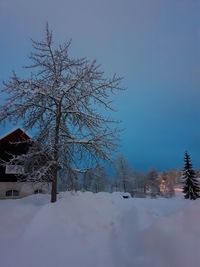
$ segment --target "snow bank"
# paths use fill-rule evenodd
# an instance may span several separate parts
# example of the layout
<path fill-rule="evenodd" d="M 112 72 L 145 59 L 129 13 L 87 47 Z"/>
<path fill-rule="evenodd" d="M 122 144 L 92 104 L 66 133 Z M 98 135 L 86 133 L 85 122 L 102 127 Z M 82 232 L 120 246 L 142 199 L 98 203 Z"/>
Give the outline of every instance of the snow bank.
<path fill-rule="evenodd" d="M 59 194 L 59 199 L 55 204 L 49 203 L 49 195 L 36 195 L 17 200 L 0 200 L 0 262 L 2 267 L 64 267 L 68 266 L 73 267 L 176 267 L 199 266 L 200 244 L 200 200 L 190 201 L 181 198 L 165 199 L 139 199 L 133 198 L 123 199 L 121 193 L 102 193 L 94 194 L 89 192 L 81 193 L 67 193 Z"/>

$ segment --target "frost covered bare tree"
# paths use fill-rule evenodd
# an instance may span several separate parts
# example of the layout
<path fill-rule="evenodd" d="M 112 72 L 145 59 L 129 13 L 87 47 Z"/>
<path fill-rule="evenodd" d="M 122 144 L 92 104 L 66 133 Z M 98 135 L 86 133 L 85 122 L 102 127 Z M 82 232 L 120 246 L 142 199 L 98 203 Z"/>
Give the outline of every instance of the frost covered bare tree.
<path fill-rule="evenodd" d="M 32 41 L 33 51 L 30 55 L 31 64 L 27 67 L 30 71 L 30 78 L 20 78 L 14 72 L 12 76 L 4 85 L 2 92 L 9 96 L 6 101 L 0 108 L 0 122 L 7 120 L 23 122 L 24 129 L 34 129 L 37 141 L 48 147 L 48 153 L 51 159 L 48 168 L 55 169 L 52 181 L 52 186 L 51 201 L 55 203 L 56 199 L 57 178 L 59 169 L 70 169 L 74 171 L 79 170 L 89 164 L 91 165 L 100 158 L 103 159 L 108 159 L 117 142 L 118 131 L 114 126 L 114 121 L 100 114 L 100 105 L 104 110 L 113 110 L 111 105 L 110 96 L 118 90 L 121 90 L 121 78 L 115 75 L 110 78 L 107 78 L 95 61 L 90 61 L 85 58 L 75 59 L 69 55 L 70 42 L 55 46 L 52 38 L 52 34 L 47 24 L 44 41 Z"/>
<path fill-rule="evenodd" d="M 83 190 L 90 191 L 94 190 L 93 189 L 94 172 L 94 171 L 95 170 L 91 168 L 89 169 L 84 172 L 83 179 Z"/>
<path fill-rule="evenodd" d="M 145 197 L 148 187 L 148 184 L 147 177 L 146 173 L 139 171 L 133 171 L 133 188 L 134 194 L 143 197 L 141 196 Z"/>
<path fill-rule="evenodd" d="M 102 191 L 106 191 L 108 184 L 108 178 L 105 168 L 103 166 L 97 165 L 95 169 L 94 170 L 94 177 L 92 185 L 93 185 L 93 192 L 97 193 Z"/>
<path fill-rule="evenodd" d="M 89 169 L 84 173 L 83 180 L 82 188 L 87 191 L 91 191 L 97 193 L 101 191 L 106 191 L 106 190 L 108 187 L 108 176 L 104 167 L 98 164 L 95 168 L 91 169 Z"/>
<path fill-rule="evenodd" d="M 128 192 L 132 190 L 133 186 L 133 177 L 131 168 L 129 165 L 128 161 L 121 155 L 117 157 L 114 164 L 116 174 L 115 181 L 113 181 L 119 188 L 121 190 L 125 192 Z"/>
<path fill-rule="evenodd" d="M 147 174 L 148 183 L 149 189 L 151 193 L 152 198 L 153 197 L 156 197 L 160 192 L 160 183 L 158 178 L 158 174 L 157 170 L 153 169 L 151 170 L 149 170 Z"/>

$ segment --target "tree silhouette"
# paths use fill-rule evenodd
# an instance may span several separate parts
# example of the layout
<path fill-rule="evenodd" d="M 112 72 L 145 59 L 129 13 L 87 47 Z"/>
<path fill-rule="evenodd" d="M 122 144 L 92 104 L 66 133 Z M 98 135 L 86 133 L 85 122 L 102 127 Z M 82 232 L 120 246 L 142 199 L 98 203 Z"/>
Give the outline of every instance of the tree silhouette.
<path fill-rule="evenodd" d="M 198 181 L 196 177 L 195 171 L 193 170 L 191 160 L 189 155 L 186 151 L 185 153 L 184 160 L 184 167 L 183 178 L 184 182 L 183 193 L 185 194 L 185 198 L 194 200 L 199 197 L 200 197 L 199 192 L 200 194 L 200 186 Z"/>

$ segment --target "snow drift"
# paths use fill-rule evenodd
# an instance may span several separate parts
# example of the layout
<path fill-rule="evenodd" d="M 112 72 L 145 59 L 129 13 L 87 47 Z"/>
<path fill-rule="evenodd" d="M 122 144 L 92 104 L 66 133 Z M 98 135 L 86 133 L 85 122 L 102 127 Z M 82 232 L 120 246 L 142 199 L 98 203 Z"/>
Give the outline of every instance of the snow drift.
<path fill-rule="evenodd" d="M 199 266 L 200 244 L 200 200 L 192 201 L 185 200 L 181 197 L 170 199 L 138 199 L 134 198 L 123 199 L 120 193 L 101 193 L 95 194 L 88 192 L 68 193 L 59 194 L 59 200 L 55 203 L 49 203 L 49 195 L 36 195 L 17 200 L 0 200 L 0 262 L 2 267 L 47 267 L 134 267 L 158 267 Z"/>

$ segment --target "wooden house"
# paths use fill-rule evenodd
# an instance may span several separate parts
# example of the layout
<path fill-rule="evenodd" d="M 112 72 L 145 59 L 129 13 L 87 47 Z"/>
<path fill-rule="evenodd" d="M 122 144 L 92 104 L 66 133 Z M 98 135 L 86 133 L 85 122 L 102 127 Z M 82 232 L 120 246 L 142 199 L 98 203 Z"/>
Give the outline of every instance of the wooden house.
<path fill-rule="evenodd" d="M 23 176 L 23 172 L 24 168 L 22 165 L 15 165 L 5 164 L 15 155 L 21 155 L 27 153 L 31 142 L 27 142 L 30 138 L 24 131 L 19 128 L 9 133 L 0 139 L 0 161 L 4 164 L 0 164 L 0 198 L 14 198 L 23 197 L 35 193 L 50 193 L 50 185 L 48 184 L 36 182 L 35 183 L 26 181 L 21 182 L 21 178 L 20 180 L 18 175 Z"/>

